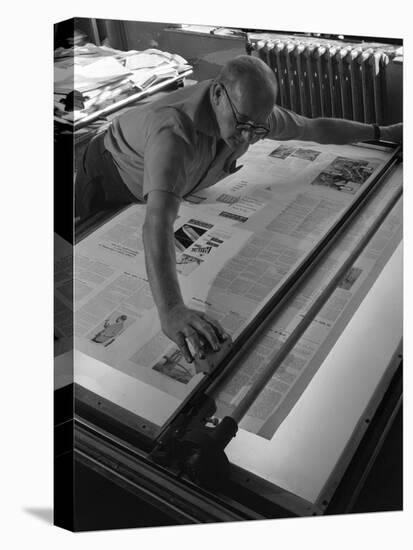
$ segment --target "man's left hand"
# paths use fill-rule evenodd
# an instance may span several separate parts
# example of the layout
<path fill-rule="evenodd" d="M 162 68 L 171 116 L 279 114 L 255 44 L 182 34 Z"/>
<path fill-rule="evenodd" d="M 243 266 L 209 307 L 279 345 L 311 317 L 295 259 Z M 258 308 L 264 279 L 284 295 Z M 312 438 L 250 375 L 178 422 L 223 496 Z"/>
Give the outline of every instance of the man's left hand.
<path fill-rule="evenodd" d="M 391 125 L 387 126 L 380 126 L 380 135 L 381 139 L 398 143 L 402 143 L 403 139 L 403 124 L 401 123 Z"/>

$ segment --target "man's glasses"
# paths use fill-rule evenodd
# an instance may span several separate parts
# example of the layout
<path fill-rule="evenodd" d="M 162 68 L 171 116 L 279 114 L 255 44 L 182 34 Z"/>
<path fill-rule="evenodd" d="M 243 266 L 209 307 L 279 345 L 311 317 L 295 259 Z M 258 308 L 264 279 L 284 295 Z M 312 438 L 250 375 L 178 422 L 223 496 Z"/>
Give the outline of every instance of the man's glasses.
<path fill-rule="evenodd" d="M 268 135 L 270 130 L 267 126 L 263 125 L 259 125 L 248 122 L 241 122 L 238 117 L 243 116 L 237 110 L 235 106 L 232 102 L 228 93 L 224 85 L 220 83 L 221 86 L 225 92 L 226 96 L 231 107 L 232 112 L 236 123 L 236 129 L 241 132 L 244 131 L 250 132 L 259 139 L 264 139 Z"/>

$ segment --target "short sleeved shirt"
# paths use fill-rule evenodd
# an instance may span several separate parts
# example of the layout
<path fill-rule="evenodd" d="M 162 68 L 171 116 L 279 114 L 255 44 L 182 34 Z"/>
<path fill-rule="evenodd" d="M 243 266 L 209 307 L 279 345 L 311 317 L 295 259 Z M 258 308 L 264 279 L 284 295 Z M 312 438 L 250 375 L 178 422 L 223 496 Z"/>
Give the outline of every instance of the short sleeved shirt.
<path fill-rule="evenodd" d="M 211 186 L 238 169 L 236 161 L 248 148 L 247 143 L 234 151 L 220 138 L 218 126 L 211 102 L 211 79 L 202 82 L 176 91 L 154 102 L 131 109 L 114 120 L 105 135 L 104 145 L 111 154 L 122 180 L 138 200 L 146 200 L 147 194 L 155 189 L 169 192 L 181 198 L 200 189 Z M 288 110 L 275 106 L 269 120 L 270 128 L 269 138 L 281 140 L 298 139 L 303 135 L 306 119 Z"/>

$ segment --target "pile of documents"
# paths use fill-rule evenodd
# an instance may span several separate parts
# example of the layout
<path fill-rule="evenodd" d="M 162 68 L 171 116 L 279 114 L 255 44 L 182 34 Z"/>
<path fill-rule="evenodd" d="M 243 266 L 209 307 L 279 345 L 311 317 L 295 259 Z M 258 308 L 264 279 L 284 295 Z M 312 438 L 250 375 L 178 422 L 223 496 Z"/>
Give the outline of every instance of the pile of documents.
<path fill-rule="evenodd" d="M 142 51 L 131 50 L 126 52 L 92 44 L 88 44 L 84 46 L 77 46 L 67 49 L 60 48 L 55 51 L 54 66 L 54 98 L 55 114 L 58 118 L 74 122 L 118 100 L 149 88 L 159 82 L 177 77 L 191 68 L 181 56 L 154 49 Z"/>

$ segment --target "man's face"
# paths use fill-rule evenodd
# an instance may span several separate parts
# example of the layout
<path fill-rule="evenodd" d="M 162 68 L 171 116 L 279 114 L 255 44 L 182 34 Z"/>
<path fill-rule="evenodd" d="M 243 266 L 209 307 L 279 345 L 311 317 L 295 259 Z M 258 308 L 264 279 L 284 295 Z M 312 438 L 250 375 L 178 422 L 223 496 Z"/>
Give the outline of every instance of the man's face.
<path fill-rule="evenodd" d="M 223 84 L 217 83 L 214 90 L 214 99 L 216 103 L 216 115 L 221 137 L 231 149 L 235 150 L 257 142 L 259 139 L 263 139 L 267 135 L 269 128 L 269 124 L 268 119 L 271 113 L 273 106 L 273 100 L 272 96 L 255 93 L 251 90 L 246 89 L 242 90 L 240 86 L 228 90 Z"/>

